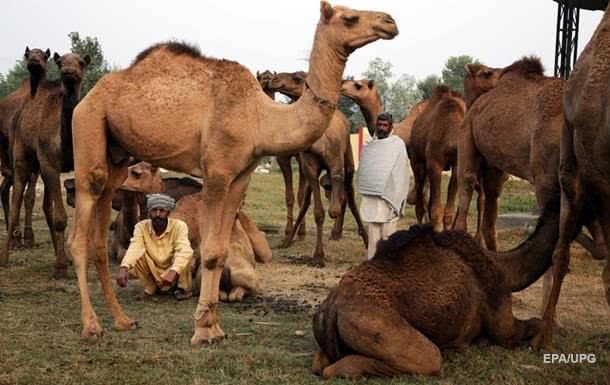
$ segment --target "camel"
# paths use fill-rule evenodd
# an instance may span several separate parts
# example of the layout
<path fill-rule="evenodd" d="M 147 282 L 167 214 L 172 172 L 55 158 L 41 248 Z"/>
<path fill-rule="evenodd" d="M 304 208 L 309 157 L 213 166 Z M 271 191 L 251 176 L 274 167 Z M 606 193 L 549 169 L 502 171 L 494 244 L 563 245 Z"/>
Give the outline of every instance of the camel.
<path fill-rule="evenodd" d="M 259 231 L 254 222 L 240 209 L 235 216 L 228 248 L 228 255 L 223 270 L 219 288 L 219 300 L 227 302 L 240 302 L 246 297 L 256 293 L 259 289 L 259 277 L 255 270 L 256 262 L 267 263 L 271 261 L 272 253 L 263 232 Z M 194 286 L 194 291 L 198 291 L 200 287 L 206 286 L 206 282 L 202 282 L 202 266 L 199 251 L 201 240 L 199 230 L 201 226 L 200 219 L 207 216 L 201 216 L 202 204 L 201 194 L 193 194 L 184 197 L 178 201 L 175 211 L 171 212 L 171 217 L 179 219 L 185 222 L 189 229 L 189 239 L 194 252 L 194 266 L 193 271 L 195 275 Z"/>
<path fill-rule="evenodd" d="M 467 345 L 482 337 L 507 349 L 529 342 L 538 332 L 543 322 L 539 319 L 518 320 L 513 316 L 511 293 L 526 288 L 538 279 L 551 264 L 553 248 L 558 237 L 559 214 L 557 197 L 547 208 L 530 238 L 512 251 L 499 253 L 482 249 L 467 233 L 459 231 L 435 232 L 431 225 L 414 225 L 407 231 L 399 231 L 380 243 L 373 259 L 347 272 L 316 311 L 313 318 L 313 332 L 319 348 L 313 359 L 312 370 L 326 379 L 335 377 L 394 376 L 407 374 L 438 375 L 441 371 L 441 350 Z"/>
<path fill-rule="evenodd" d="M 31 50 L 26 46 L 24 57 L 30 77 L 22 82 L 19 88 L 0 101 L 0 171 L 4 178 L 0 187 L 0 198 L 2 203 L 6 225 L 8 231 L 10 190 L 12 183 L 12 167 L 10 163 L 11 141 L 10 134 L 16 118 L 24 104 L 28 102 L 34 98 L 41 82 L 46 80 L 47 68 L 47 62 L 50 56 L 50 50 L 43 51 L 36 48 Z M 36 185 L 39 174 L 33 173 L 28 181 L 25 196 L 25 222 L 23 234 L 21 234 L 18 216 L 14 231 L 7 236 L 11 238 L 11 248 L 21 246 L 23 236 L 23 245 L 27 248 L 33 247 L 34 241 L 34 236 L 32 228 L 32 216 L 36 193 Z"/>
<path fill-rule="evenodd" d="M 96 339 L 104 335 L 90 301 L 87 281 L 88 235 L 93 224 L 95 231 L 95 261 L 105 298 L 114 319 L 113 328 L 120 331 L 135 328 L 137 323 L 125 314 L 115 296 L 109 271 L 106 241 L 113 194 L 126 177 L 126 163 L 129 155 L 157 166 L 202 177 L 206 186 L 202 193 L 202 206 L 208 220 L 201 229 L 202 286 L 194 318 L 195 331 L 190 343 L 195 345 L 222 341 L 225 335 L 220 325 L 218 307 L 219 287 L 235 215 L 249 183 L 250 175 L 264 155 L 283 155 L 306 150 L 324 133 L 336 109 L 342 75 L 348 56 L 356 49 L 380 39 L 391 39 L 398 34 L 397 25 L 390 15 L 380 12 L 355 10 L 321 1 L 320 17 L 309 62 L 310 68 L 303 97 L 291 105 L 281 105 L 270 100 L 249 70 L 235 62 L 204 57 L 197 49 L 185 44 L 173 42 L 156 44 L 140 53 L 129 68 L 105 75 L 74 110 L 73 123 L 76 195 L 75 221 L 69 242 L 78 279 L 81 302 L 82 338 Z"/>
<path fill-rule="evenodd" d="M 531 345 L 537 349 L 541 347 L 549 348 L 552 342 L 552 330 L 556 307 L 562 283 L 569 266 L 571 236 L 577 229 L 580 223 L 586 223 L 586 211 L 594 211 L 600 223 L 601 232 L 606 245 L 610 245 L 610 184 L 607 179 L 610 169 L 610 162 L 607 156 L 610 144 L 607 98 L 610 81 L 610 65 L 607 60 L 609 49 L 610 8 L 608 8 L 589 42 L 581 54 L 566 84 L 562 100 L 564 119 L 561 127 L 559 177 L 561 188 L 561 213 L 560 234 L 553 256 L 553 284 L 544 314 L 544 326 Z M 606 263 L 602 275 L 606 300 L 610 306 L 610 255 L 606 253 Z"/>
<path fill-rule="evenodd" d="M 299 169 L 299 175 L 297 195 L 297 201 L 300 209 L 303 203 L 306 185 L 301 159 L 297 152 L 293 154 L 283 155 L 275 157 L 283 177 L 285 188 L 285 199 L 287 210 L 287 220 L 284 232 L 286 238 L 292 232 L 293 226 L 293 221 L 294 203 L 295 199 L 292 180 L 293 173 L 291 163 L 294 156 Z M 275 100 L 275 92 L 269 89 L 269 85 L 277 73 L 266 70 L 262 73 L 257 72 L 257 79 L 261 85 L 265 93 L 273 100 Z M 306 233 L 306 224 L 304 219 L 298 230 L 299 237 L 304 237 Z"/>
<path fill-rule="evenodd" d="M 39 170 L 45 184 L 43 206 L 45 216 L 51 235 L 56 256 L 55 277 L 62 277 L 66 275 L 67 265 L 64 248 L 64 233 L 67 223 L 67 216 L 63 205 L 60 180 L 60 173 L 71 171 L 74 167 L 72 152 L 72 113 L 79 100 L 81 85 L 90 58 L 87 54 L 82 59 L 78 54 L 70 53 L 61 56 L 55 52 L 54 59 L 59 68 L 61 79 L 56 81 L 41 81 L 34 99 L 24 105 L 15 124 L 12 142 L 12 160 L 14 184 L 11 199 L 9 225 L 9 235 L 15 229 L 20 212 L 25 185 L 31 175 Z M 10 241 L 8 238 L 0 254 L 0 266 L 7 266 Z"/>
<path fill-rule="evenodd" d="M 315 249 L 312 258 L 312 264 L 324 267 L 323 227 L 324 219 L 324 208 L 321 197 L 319 180 L 322 171 L 326 170 L 328 177 L 330 194 L 328 215 L 336 220 L 331 235 L 331 239 L 340 239 L 342 231 L 346 205 L 348 205 L 356 221 L 359 233 L 365 244 L 368 244 L 368 235 L 363 224 L 356 204 L 353 186 L 353 178 L 355 170 L 349 135 L 349 124 L 342 112 L 336 110 L 328 128 L 321 137 L 308 149 L 299 154 L 303 167 L 304 174 L 307 182 L 304 200 L 295 224 L 295 229 L 300 225 L 310 205 L 312 192 L 314 200 L 314 215 L 317 231 L 317 237 Z M 271 90 L 282 93 L 294 100 L 298 100 L 304 91 L 304 85 L 307 74 L 303 72 L 281 73 L 275 76 L 268 86 Z M 292 233 L 287 237 L 283 247 L 288 247 L 294 237 L 294 227 Z"/>
<path fill-rule="evenodd" d="M 414 122 L 410 136 L 409 155 L 414 176 L 416 196 L 416 214 L 418 222 L 421 223 L 425 213 L 424 204 L 424 188 L 427 178 L 430 188 L 430 198 L 427 210 L 431 224 L 437 232 L 450 227 L 452 223 L 456 191 L 457 173 L 456 167 L 457 161 L 457 144 L 458 130 L 465 114 L 465 105 L 459 94 L 443 84 L 434 88 L 432 95 L 425 108 Z M 448 188 L 446 208 L 443 209 L 441 202 L 442 171 L 452 169 L 451 177 Z"/>

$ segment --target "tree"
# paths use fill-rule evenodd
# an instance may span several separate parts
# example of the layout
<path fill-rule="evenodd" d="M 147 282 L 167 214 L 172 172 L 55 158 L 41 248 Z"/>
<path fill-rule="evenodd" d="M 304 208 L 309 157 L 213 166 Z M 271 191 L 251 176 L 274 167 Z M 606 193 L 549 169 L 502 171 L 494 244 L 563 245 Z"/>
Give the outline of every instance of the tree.
<path fill-rule="evenodd" d="M 415 79 L 412 75 L 402 74 L 391 86 L 388 95 L 388 101 L 385 109 L 392 114 L 395 122 L 398 122 L 404 119 L 409 110 L 422 99 L 422 92 L 417 88 Z"/>
<path fill-rule="evenodd" d="M 79 54 L 81 56 L 89 55 L 91 60 L 85 73 L 85 77 L 82 82 L 81 97 L 84 97 L 102 76 L 110 72 L 109 64 L 104 59 L 103 51 L 97 37 L 89 37 L 81 38 L 78 32 L 72 32 L 67 35 L 71 42 L 71 52 Z"/>
<path fill-rule="evenodd" d="M 393 65 L 389 62 L 384 62 L 381 58 L 377 57 L 370 61 L 367 70 L 361 75 L 368 80 L 374 80 L 382 101 L 382 105 L 385 107 L 389 96 L 390 82 L 393 75 L 391 69 Z"/>
<path fill-rule="evenodd" d="M 466 55 L 459 56 L 455 56 L 448 58 L 442 71 L 442 75 L 443 83 L 451 88 L 456 90 L 463 94 L 464 91 L 463 86 L 463 80 L 466 74 L 465 66 L 470 63 L 481 64 L 478 60 Z"/>
<path fill-rule="evenodd" d="M 438 85 L 442 83 L 441 79 L 438 75 L 432 74 L 422 80 L 418 81 L 416 85 L 418 89 L 423 100 L 429 99 L 432 94 L 432 90 Z"/>

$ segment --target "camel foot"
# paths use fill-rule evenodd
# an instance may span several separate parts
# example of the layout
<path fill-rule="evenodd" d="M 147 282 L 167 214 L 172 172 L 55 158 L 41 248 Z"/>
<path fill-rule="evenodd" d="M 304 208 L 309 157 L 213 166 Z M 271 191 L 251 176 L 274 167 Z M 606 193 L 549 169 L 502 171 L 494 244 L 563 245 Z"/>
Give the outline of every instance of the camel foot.
<path fill-rule="evenodd" d="M 248 291 L 244 288 L 242 287 L 236 287 L 231 290 L 231 291 L 228 296 L 228 301 L 231 302 L 241 302 Z"/>
<path fill-rule="evenodd" d="M 316 375 L 322 375 L 323 370 L 330 365 L 330 362 L 324 353 L 320 351 L 317 351 L 314 356 L 311 369 L 313 374 Z"/>
<path fill-rule="evenodd" d="M 229 301 L 228 300 L 228 295 L 226 291 L 220 290 L 219 293 L 219 300 L 225 302 Z"/>
<path fill-rule="evenodd" d="M 548 330 L 548 328 L 542 328 L 532 339 L 530 342 L 530 347 L 535 351 L 545 350 L 548 351 L 552 348 L 552 329 Z"/>
<path fill-rule="evenodd" d="M 452 228 L 453 222 L 453 215 L 447 215 L 443 217 L 443 224 L 444 230 L 449 230 Z"/>
<path fill-rule="evenodd" d="M 324 257 L 318 257 L 314 256 L 311 261 L 311 265 L 315 267 L 319 267 L 321 268 L 325 267 Z"/>
<path fill-rule="evenodd" d="M 67 266 L 56 266 L 54 272 L 51 277 L 52 280 L 62 280 L 67 278 Z"/>
<path fill-rule="evenodd" d="M 289 248 L 291 246 L 292 242 L 288 237 L 283 240 L 283 241 L 278 247 L 283 249 L 285 248 Z"/>
<path fill-rule="evenodd" d="M 81 338 L 85 340 L 94 341 L 101 340 L 106 332 L 103 329 L 96 320 L 95 320 L 84 326 L 83 330 L 81 334 Z"/>
<path fill-rule="evenodd" d="M 34 234 L 32 230 L 32 228 L 28 228 L 26 227 L 24 231 L 24 238 L 23 236 L 24 244 L 24 248 L 29 249 L 33 248 L 34 244 Z"/>
<path fill-rule="evenodd" d="M 340 233 L 331 233 L 331 237 L 330 235 L 329 240 L 337 241 L 341 239 L 342 238 L 342 234 Z"/>
<path fill-rule="evenodd" d="M 203 303 L 199 302 L 194 316 L 195 320 L 195 332 L 191 340 L 191 345 L 209 345 L 222 342 L 225 338 L 225 334 L 219 325 L 218 314 L 218 303 Z"/>
<path fill-rule="evenodd" d="M 137 321 L 131 319 L 126 316 L 121 317 L 114 320 L 113 329 L 117 331 L 128 331 L 137 329 L 139 325 Z"/>

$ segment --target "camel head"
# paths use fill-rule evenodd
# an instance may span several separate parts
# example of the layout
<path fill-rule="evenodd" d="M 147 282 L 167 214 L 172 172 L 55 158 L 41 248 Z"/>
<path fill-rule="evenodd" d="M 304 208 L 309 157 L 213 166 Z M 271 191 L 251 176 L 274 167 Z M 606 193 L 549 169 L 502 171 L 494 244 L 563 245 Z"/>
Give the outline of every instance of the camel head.
<path fill-rule="evenodd" d="M 389 14 L 381 12 L 355 10 L 342 6 L 333 6 L 325 1 L 321 1 L 320 10 L 321 15 L 316 39 L 322 39 L 345 58 L 356 49 L 380 39 L 392 39 L 398 35 L 398 29 L 395 21 Z"/>
<path fill-rule="evenodd" d="M 62 83 L 74 85 L 81 83 L 84 77 L 86 68 L 90 61 L 90 56 L 86 55 L 81 58 L 79 54 L 71 53 L 65 54 L 61 56 L 57 53 L 55 53 L 53 58 L 60 71 L 60 76 Z"/>
<path fill-rule="evenodd" d="M 466 70 L 466 75 L 464 79 L 464 87 L 466 104 L 469 106 L 481 95 L 489 91 L 494 88 L 501 74 L 502 70 L 500 69 L 491 68 L 481 64 L 470 63 L 465 66 Z"/>
<path fill-rule="evenodd" d="M 363 104 L 364 101 L 371 100 L 379 100 L 379 95 L 376 87 L 373 80 L 361 79 L 363 80 L 345 80 L 342 82 L 340 91 L 342 95 L 347 97 L 353 100 L 359 104 Z"/>
<path fill-rule="evenodd" d="M 140 162 L 134 165 L 133 165 L 128 168 L 128 174 L 127 178 L 123 183 L 120 188 L 124 190 L 137 192 L 154 193 L 163 192 L 163 181 L 158 167 L 155 167 L 148 163 L 144 162 Z"/>
<path fill-rule="evenodd" d="M 275 74 L 268 84 L 269 89 L 274 92 L 279 92 L 295 100 L 301 96 L 304 90 L 305 82 L 308 73 L 301 71 L 291 73 L 285 72 Z"/>
<path fill-rule="evenodd" d="M 47 69 L 47 63 L 50 56 L 50 50 L 48 49 L 45 51 L 35 48 L 31 50 L 26 46 L 24 57 L 29 74 L 41 74 L 46 73 Z"/>
<path fill-rule="evenodd" d="M 265 72 L 259 73 L 259 71 L 256 72 L 256 76 L 257 80 L 263 89 L 267 89 L 269 86 L 269 84 L 273 78 L 276 73 L 272 73 L 271 71 L 267 70 L 263 71 Z"/>

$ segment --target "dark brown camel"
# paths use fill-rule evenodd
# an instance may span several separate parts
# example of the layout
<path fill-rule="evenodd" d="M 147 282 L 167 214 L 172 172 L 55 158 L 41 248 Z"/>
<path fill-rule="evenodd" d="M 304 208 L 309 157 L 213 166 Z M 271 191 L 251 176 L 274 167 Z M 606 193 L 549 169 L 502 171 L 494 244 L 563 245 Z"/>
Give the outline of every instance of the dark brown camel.
<path fill-rule="evenodd" d="M 468 345 L 481 336 L 493 343 L 509 349 L 527 342 L 539 331 L 542 323 L 540 319 L 518 320 L 513 316 L 511 293 L 522 290 L 537 280 L 551 264 L 552 251 L 558 236 L 559 215 L 558 198 L 547 207 L 534 233 L 521 245 L 509 252 L 500 253 L 483 250 L 466 232 L 448 231 L 436 233 L 430 225 L 414 225 L 407 231 L 399 231 L 380 243 L 375 257 L 347 273 L 314 314 L 313 330 L 319 349 L 313 360 L 312 370 L 326 379 L 335 377 L 394 376 L 409 374 L 432 375 L 440 374 L 442 361 L 441 350 Z"/>
<path fill-rule="evenodd" d="M 324 266 L 323 232 L 324 214 L 324 207 L 322 202 L 319 181 L 321 173 L 324 169 L 330 177 L 330 190 L 329 217 L 336 219 L 330 239 L 339 239 L 341 235 L 345 210 L 348 205 L 357 223 L 359 233 L 366 245 L 368 241 L 368 235 L 361 220 L 355 200 L 355 195 L 353 187 L 354 163 L 349 137 L 349 125 L 346 118 L 340 111 L 335 111 L 329 126 L 322 137 L 307 150 L 300 153 L 304 174 L 307 182 L 304 201 L 292 232 L 286 239 L 284 247 L 289 246 L 295 235 L 295 230 L 301 223 L 311 203 L 311 196 L 313 192 L 314 204 L 314 214 L 317 230 L 317 241 L 313 256 L 313 264 Z M 269 84 L 270 89 L 284 94 L 294 100 L 298 100 L 303 92 L 307 75 L 304 71 L 293 73 L 278 73 Z"/>
<path fill-rule="evenodd" d="M 46 80 L 47 68 L 47 62 L 50 56 L 50 50 L 30 49 L 26 47 L 24 56 L 30 77 L 22 82 L 19 88 L 0 101 L 0 171 L 4 178 L 0 187 L 0 199 L 2 203 L 7 231 L 9 221 L 10 191 L 13 181 L 12 167 L 10 163 L 11 143 L 11 133 L 13 125 L 23 106 L 34 98 L 41 82 Z M 11 248 L 21 245 L 23 236 L 23 245 L 27 248 L 31 248 L 34 243 L 34 236 L 32 228 L 32 216 L 36 193 L 37 173 L 33 173 L 28 181 L 24 199 L 25 213 L 25 222 L 23 234 L 21 231 L 18 216 L 15 230 L 7 236 L 11 239 Z"/>
<path fill-rule="evenodd" d="M 71 171 L 74 167 L 72 143 L 72 113 L 79 100 L 81 85 L 86 67 L 90 61 L 88 54 L 83 58 L 76 54 L 71 53 L 61 56 L 55 53 L 54 59 L 60 70 L 61 79 L 57 81 L 42 81 L 33 100 L 24 105 L 16 122 L 12 147 L 12 155 L 14 184 L 11 199 L 9 226 L 9 233 L 12 233 L 16 226 L 23 198 L 23 191 L 30 175 L 39 169 L 45 185 L 44 192 L 43 208 L 53 242 L 56 257 L 55 276 L 64 276 L 67 268 L 64 246 L 64 233 L 67 223 L 67 216 L 63 205 L 60 180 L 60 173 Z M 10 242 L 8 238 L 0 254 L 0 266 L 7 266 Z"/>
<path fill-rule="evenodd" d="M 301 159 L 297 152 L 293 154 L 276 156 L 276 160 L 281 171 L 283 177 L 285 188 L 285 199 L 287 211 L 287 220 L 284 233 L 286 237 L 292 233 L 294 217 L 293 218 L 295 197 L 293 186 L 292 158 L 295 158 L 299 169 L 299 175 L 297 195 L 298 208 L 302 207 L 306 186 L 306 181 L 303 171 Z M 266 94 L 273 100 L 275 100 L 275 92 L 269 89 L 269 85 L 273 78 L 277 73 L 267 70 L 262 73 L 257 72 L 257 79 Z M 306 233 L 306 223 L 304 219 L 299 228 L 297 233 L 300 237 L 304 237 Z"/>
<path fill-rule="evenodd" d="M 608 179 L 610 172 L 610 159 L 608 155 L 610 148 L 608 89 L 610 85 L 610 64 L 608 60 L 610 53 L 610 8 L 608 8 L 589 42 L 580 56 L 567 82 L 563 96 L 563 110 L 565 115 L 560 137 L 560 154 L 559 177 L 561 188 L 561 215 L 560 236 L 553 257 L 553 284 L 547 306 L 544 313 L 544 328 L 532 343 L 534 348 L 549 348 L 552 342 L 552 330 L 555 311 L 562 283 L 569 266 L 571 236 L 578 228 L 578 224 L 586 221 L 587 211 L 593 211 L 599 220 L 606 245 L 610 245 L 610 183 Z M 606 300 L 610 306 L 610 255 L 606 253 L 606 263 L 602 275 Z"/>
<path fill-rule="evenodd" d="M 459 127 L 463 119 L 465 111 L 465 105 L 459 94 L 443 84 L 434 88 L 432 94 L 424 110 L 416 119 L 411 132 L 409 148 L 409 156 L 414 176 L 416 195 L 416 214 L 418 222 L 422 223 L 423 217 L 426 211 L 424 207 L 424 187 L 427 179 L 430 185 L 430 198 L 427 212 L 431 223 L 436 232 L 449 228 L 452 224 L 457 184 L 457 144 Z M 441 192 L 442 174 L 443 170 L 451 170 L 451 177 L 448 188 L 446 207 L 443 209 L 441 201 Z"/>

